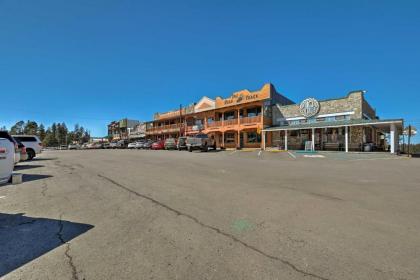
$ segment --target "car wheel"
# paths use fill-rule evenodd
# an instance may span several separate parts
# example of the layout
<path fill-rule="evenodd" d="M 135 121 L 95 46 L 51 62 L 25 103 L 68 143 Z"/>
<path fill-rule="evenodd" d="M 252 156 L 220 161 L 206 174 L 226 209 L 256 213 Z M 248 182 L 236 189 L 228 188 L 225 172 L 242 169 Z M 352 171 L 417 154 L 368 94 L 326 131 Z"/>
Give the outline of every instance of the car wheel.
<path fill-rule="evenodd" d="M 35 152 L 31 149 L 29 149 L 27 150 L 28 160 L 32 160 L 35 156 Z"/>
<path fill-rule="evenodd" d="M 203 147 L 202 151 L 204 152 L 208 152 L 208 146 L 207 145 Z"/>
<path fill-rule="evenodd" d="M 191 146 L 189 148 L 188 146 L 188 151 L 191 152 L 193 151 L 191 150 L 193 150 Z"/>

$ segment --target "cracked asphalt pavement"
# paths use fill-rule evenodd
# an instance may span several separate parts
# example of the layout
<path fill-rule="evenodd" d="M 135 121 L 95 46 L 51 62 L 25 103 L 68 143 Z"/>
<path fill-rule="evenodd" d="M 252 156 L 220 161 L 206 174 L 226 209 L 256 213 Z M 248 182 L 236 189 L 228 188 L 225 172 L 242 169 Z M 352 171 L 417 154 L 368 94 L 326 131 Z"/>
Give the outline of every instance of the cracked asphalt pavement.
<path fill-rule="evenodd" d="M 17 172 L 24 173 L 24 184 L 0 186 L 0 276 L 5 279 L 349 279 L 420 279 L 420 176 L 420 160 L 396 158 L 365 160 L 341 160 L 326 158 L 291 158 L 287 153 L 229 152 L 194 153 L 170 151 L 89 150 L 83 151 L 47 151 L 34 161 L 21 163 Z"/>

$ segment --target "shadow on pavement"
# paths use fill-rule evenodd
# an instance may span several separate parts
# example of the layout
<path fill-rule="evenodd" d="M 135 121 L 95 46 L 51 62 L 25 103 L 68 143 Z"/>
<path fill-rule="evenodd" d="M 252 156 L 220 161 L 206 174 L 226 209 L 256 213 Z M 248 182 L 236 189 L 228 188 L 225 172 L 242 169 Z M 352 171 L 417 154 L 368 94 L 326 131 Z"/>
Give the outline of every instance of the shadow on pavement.
<path fill-rule="evenodd" d="M 44 167 L 44 165 L 16 165 L 14 169 L 15 170 L 19 171 L 20 170 L 31 169 L 35 168 Z"/>
<path fill-rule="evenodd" d="M 35 158 L 31 160 L 33 162 L 38 161 L 42 161 L 55 160 L 59 158 Z"/>
<path fill-rule="evenodd" d="M 25 182 L 33 181 L 53 177 L 52 175 L 35 174 L 23 174 L 22 181 Z"/>
<path fill-rule="evenodd" d="M 92 225 L 52 219 L 31 217 L 24 216 L 24 213 L 14 214 L 10 214 L 0 213 L 0 278 L 25 264 L 60 246 L 93 228 Z"/>

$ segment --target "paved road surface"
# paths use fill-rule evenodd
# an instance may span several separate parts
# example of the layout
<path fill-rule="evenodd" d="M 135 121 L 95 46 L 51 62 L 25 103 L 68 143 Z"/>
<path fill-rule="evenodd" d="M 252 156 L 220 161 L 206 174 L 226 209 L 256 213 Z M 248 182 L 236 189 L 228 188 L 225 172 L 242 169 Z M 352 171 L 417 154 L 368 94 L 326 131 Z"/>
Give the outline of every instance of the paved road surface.
<path fill-rule="evenodd" d="M 316 158 L 292 157 L 286 153 L 229 152 L 196 153 L 161 151 L 97 150 L 93 151 L 64 151 L 46 152 L 36 160 L 29 163 L 21 163 L 20 172 L 25 174 L 23 184 L 0 187 L 0 273 L 6 279 L 290 279 L 420 279 L 420 160 L 389 157 L 371 160 Z"/>

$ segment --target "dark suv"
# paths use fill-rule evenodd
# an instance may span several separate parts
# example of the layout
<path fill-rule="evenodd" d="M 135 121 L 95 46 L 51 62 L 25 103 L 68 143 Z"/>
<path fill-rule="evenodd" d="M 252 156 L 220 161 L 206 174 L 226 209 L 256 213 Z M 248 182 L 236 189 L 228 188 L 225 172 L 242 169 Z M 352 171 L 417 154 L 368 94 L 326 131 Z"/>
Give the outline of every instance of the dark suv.
<path fill-rule="evenodd" d="M 177 144 L 177 148 L 180 152 L 182 150 L 187 150 L 187 146 L 186 141 L 187 137 L 179 137 L 178 140 Z"/>

